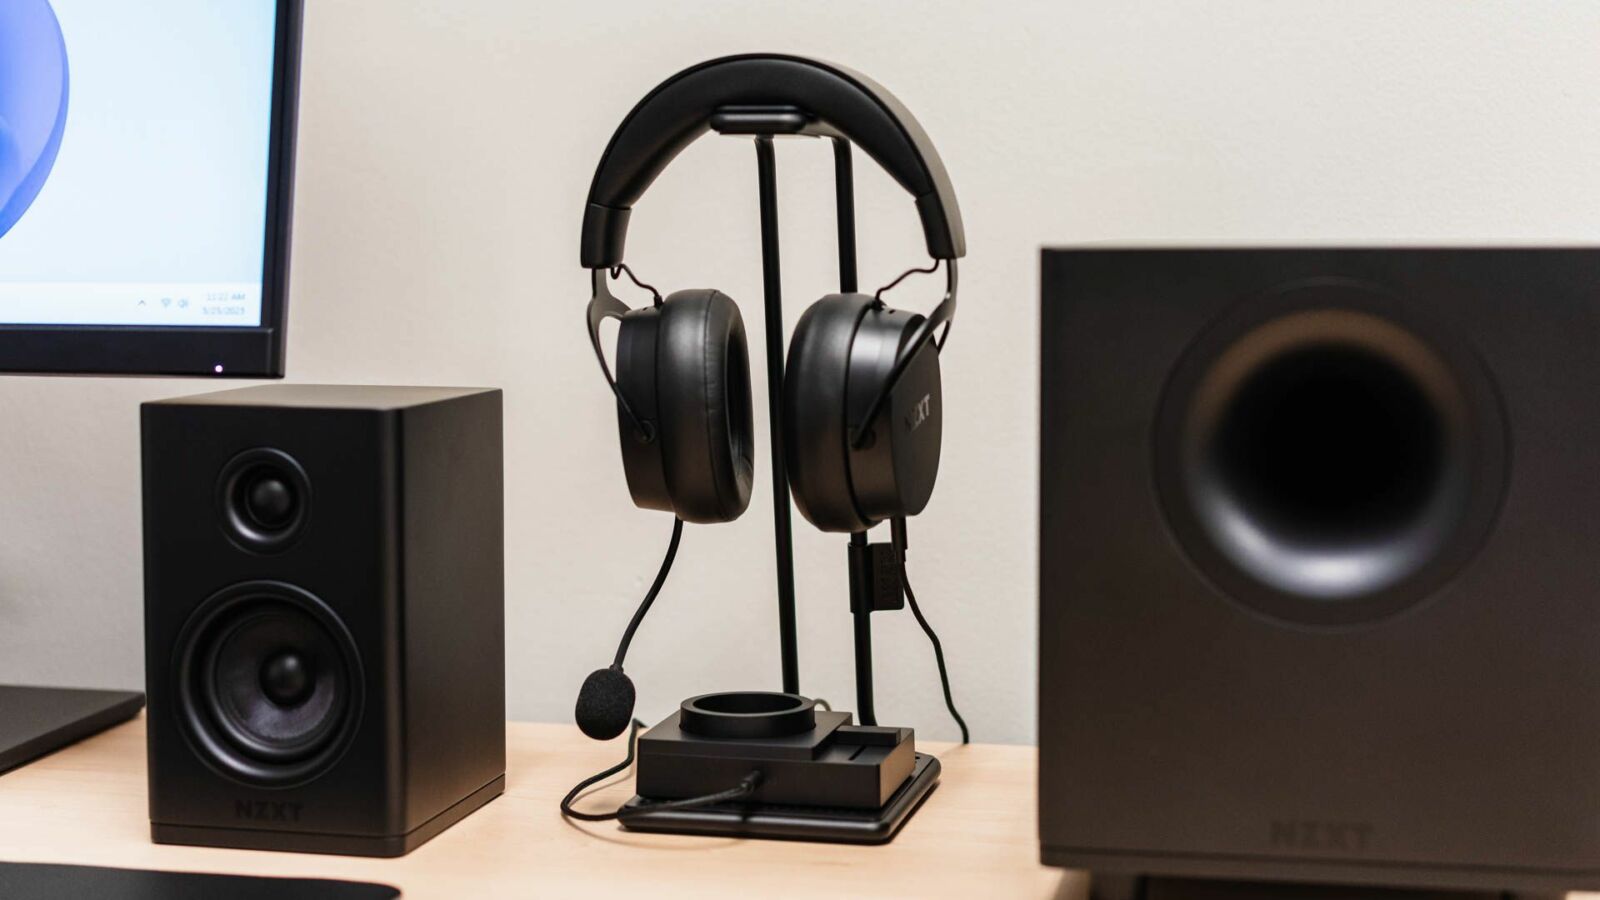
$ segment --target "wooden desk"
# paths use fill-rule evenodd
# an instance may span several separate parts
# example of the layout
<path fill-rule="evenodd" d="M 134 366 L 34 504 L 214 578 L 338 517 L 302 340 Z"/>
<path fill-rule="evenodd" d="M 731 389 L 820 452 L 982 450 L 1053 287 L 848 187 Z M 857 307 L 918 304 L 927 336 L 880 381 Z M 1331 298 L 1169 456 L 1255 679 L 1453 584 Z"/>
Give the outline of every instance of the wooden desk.
<path fill-rule="evenodd" d="M 558 799 L 578 780 L 622 759 L 622 741 L 602 745 L 586 740 L 572 727 L 512 723 L 508 735 L 508 783 L 506 793 L 405 858 L 386 860 L 163 846 L 150 844 L 147 819 L 144 723 L 142 718 L 0 777 L 0 860 L 267 875 L 340 878 L 388 883 L 400 887 L 408 900 L 555 897 L 871 897 L 1055 898 L 1081 895 L 1082 878 L 1042 867 L 1037 861 L 1034 795 L 1036 754 L 1032 747 L 931 745 L 944 764 L 943 782 L 895 841 L 883 848 L 649 835 L 624 832 L 615 823 L 567 824 L 557 812 Z M 585 798 L 583 809 L 612 808 L 630 796 L 631 776 Z"/>

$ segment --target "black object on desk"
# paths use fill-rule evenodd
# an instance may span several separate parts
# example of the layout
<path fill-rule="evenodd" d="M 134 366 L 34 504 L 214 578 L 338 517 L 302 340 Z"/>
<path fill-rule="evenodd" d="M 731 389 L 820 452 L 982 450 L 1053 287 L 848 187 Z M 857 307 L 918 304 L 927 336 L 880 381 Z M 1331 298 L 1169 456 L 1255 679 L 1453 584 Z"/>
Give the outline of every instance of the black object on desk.
<path fill-rule="evenodd" d="M 144 705 L 144 694 L 136 692 L 0 685 L 0 773 L 10 770 L 134 717 Z"/>
<path fill-rule="evenodd" d="M 379 884 L 325 880 L 253 877 L 59 865 L 0 863 L 0 896 L 30 900 L 75 900 L 92 897 L 98 900 L 280 900 L 285 897 L 300 900 L 391 900 L 400 896 L 399 889 Z"/>
<path fill-rule="evenodd" d="M 912 729 L 852 725 L 849 713 L 816 710 L 815 701 L 796 695 L 757 692 L 710 694 L 686 700 L 675 714 L 637 738 L 637 789 L 640 795 L 625 806 L 620 819 L 625 828 L 641 831 L 873 844 L 889 842 L 939 782 L 940 765 L 933 757 L 915 752 Z M 749 773 L 760 773 L 751 790 L 741 799 L 676 808 L 671 801 L 712 796 Z"/>

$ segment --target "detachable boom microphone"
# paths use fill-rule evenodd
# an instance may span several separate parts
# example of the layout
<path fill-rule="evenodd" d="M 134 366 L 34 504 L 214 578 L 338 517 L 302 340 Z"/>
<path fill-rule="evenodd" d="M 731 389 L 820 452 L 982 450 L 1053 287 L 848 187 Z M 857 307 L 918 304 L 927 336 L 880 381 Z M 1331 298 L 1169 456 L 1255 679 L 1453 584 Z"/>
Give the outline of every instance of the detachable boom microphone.
<path fill-rule="evenodd" d="M 575 722 L 584 734 L 596 740 L 610 740 L 622 734 L 632 721 L 636 697 L 635 687 L 622 668 L 632 639 L 662 588 L 674 562 L 683 530 L 683 521 L 675 516 L 671 540 L 656 578 L 626 628 L 611 666 L 592 672 L 584 681 L 575 704 Z"/>

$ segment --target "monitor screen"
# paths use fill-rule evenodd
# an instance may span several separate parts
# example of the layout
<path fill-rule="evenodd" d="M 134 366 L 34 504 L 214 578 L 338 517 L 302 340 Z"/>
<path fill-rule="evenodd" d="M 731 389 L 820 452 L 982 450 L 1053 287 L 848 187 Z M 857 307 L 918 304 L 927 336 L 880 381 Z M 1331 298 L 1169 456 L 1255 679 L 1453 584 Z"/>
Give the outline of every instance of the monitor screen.
<path fill-rule="evenodd" d="M 5 0 L 0 3 L 0 370 L 258 375 L 280 375 L 298 3 L 285 0 Z"/>

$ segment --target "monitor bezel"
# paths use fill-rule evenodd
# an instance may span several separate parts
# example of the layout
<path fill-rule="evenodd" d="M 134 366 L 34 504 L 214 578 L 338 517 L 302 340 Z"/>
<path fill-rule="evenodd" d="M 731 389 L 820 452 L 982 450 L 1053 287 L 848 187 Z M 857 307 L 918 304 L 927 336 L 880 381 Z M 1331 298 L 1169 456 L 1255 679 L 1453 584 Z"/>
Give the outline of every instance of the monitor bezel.
<path fill-rule="evenodd" d="M 160 375 L 281 379 L 284 373 L 290 248 L 303 0 L 278 0 L 271 112 L 261 322 L 259 326 L 222 328 L 124 325 L 58 326 L 0 324 L 0 374 Z"/>

